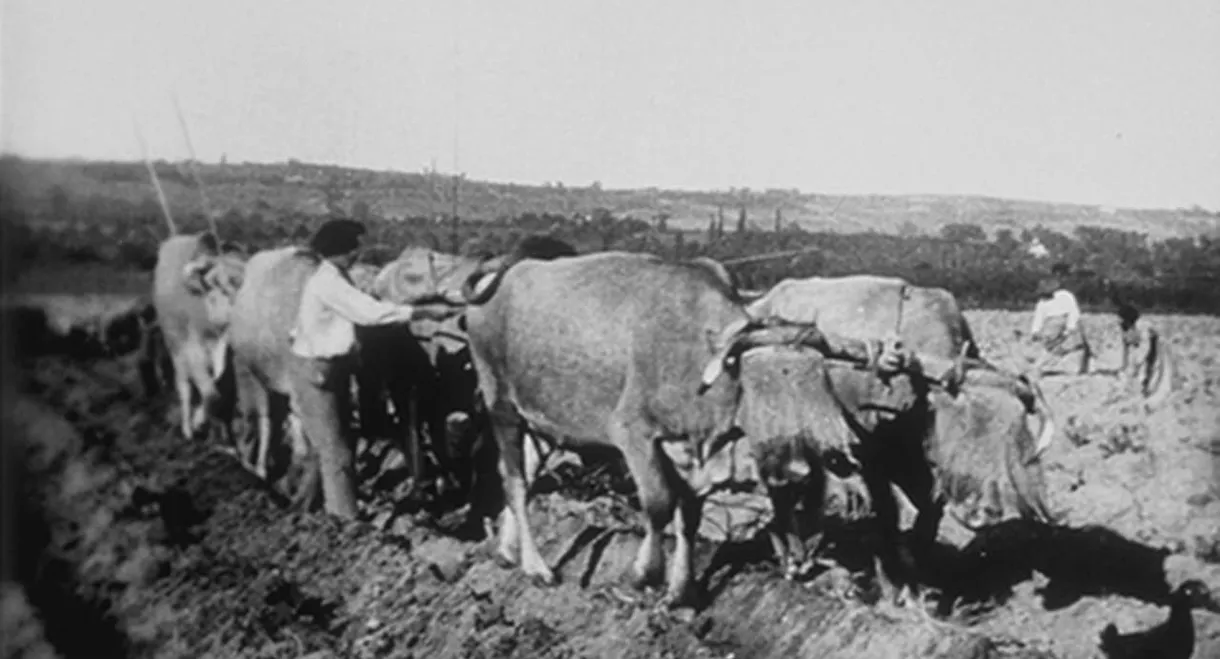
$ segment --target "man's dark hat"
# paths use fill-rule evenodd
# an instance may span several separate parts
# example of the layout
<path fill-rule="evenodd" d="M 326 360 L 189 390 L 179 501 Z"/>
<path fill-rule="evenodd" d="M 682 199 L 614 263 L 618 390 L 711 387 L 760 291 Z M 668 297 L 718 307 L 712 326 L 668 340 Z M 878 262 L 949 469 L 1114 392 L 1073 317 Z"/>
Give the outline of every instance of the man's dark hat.
<path fill-rule="evenodd" d="M 336 219 L 325 222 L 315 233 L 311 239 L 310 247 L 324 258 L 344 254 L 355 249 L 359 246 L 360 239 L 367 231 L 363 223 L 349 219 Z"/>

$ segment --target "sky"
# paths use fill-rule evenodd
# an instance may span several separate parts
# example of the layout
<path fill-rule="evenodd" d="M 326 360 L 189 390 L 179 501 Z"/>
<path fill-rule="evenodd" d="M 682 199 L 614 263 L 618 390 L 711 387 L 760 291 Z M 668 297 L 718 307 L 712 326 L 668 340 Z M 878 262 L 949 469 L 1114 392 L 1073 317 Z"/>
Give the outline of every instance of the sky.
<path fill-rule="evenodd" d="M 968 194 L 1125 207 L 1220 207 L 1220 3 L 1215 0 L 781 1 L 400 0 L 0 0 L 0 151 L 29 156 L 140 159 L 135 123 L 155 158 L 182 159 L 190 155 L 173 107 L 178 98 L 200 160 L 272 162 L 293 159 L 380 169 L 462 171 L 472 178 L 527 183 L 704 189 L 788 187 L 825 194 Z"/>

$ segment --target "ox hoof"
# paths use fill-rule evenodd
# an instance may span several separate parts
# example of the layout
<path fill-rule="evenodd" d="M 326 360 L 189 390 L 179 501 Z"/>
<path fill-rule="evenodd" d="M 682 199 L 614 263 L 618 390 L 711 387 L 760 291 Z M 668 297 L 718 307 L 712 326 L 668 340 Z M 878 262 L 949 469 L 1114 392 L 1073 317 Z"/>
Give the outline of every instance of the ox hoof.
<path fill-rule="evenodd" d="M 931 618 L 925 607 L 923 600 L 914 596 L 909 587 L 903 586 L 889 598 L 883 595 L 874 608 L 877 614 L 894 621 L 913 621 L 922 622 Z"/>
<path fill-rule="evenodd" d="M 539 588 L 549 588 L 558 585 L 559 581 L 557 577 L 552 573 L 548 574 L 531 574 L 529 577 L 531 584 Z"/>
<path fill-rule="evenodd" d="M 662 598 L 654 609 L 654 612 L 665 616 L 676 622 L 684 624 L 689 624 L 693 621 L 697 614 L 696 608 L 692 605 L 684 604 L 672 600 L 667 596 Z"/>
<path fill-rule="evenodd" d="M 494 551 L 492 554 L 492 559 L 497 566 L 503 569 L 511 569 L 516 567 L 516 561 L 499 551 Z"/>
<path fill-rule="evenodd" d="M 613 602 L 625 606 L 635 607 L 641 605 L 641 598 L 639 594 L 633 591 L 626 591 L 620 586 L 612 583 L 608 583 L 593 593 L 595 598 Z"/>
<path fill-rule="evenodd" d="M 627 570 L 623 575 L 623 581 L 632 588 L 639 591 L 644 591 L 665 584 L 665 579 L 663 568 L 659 568 L 642 572 L 633 567 Z"/>
<path fill-rule="evenodd" d="M 699 598 L 693 587 L 688 587 L 679 592 L 667 591 L 660 599 L 658 603 L 658 608 L 668 611 L 672 614 L 683 616 L 688 612 L 693 616 L 694 611 L 699 605 Z"/>
<path fill-rule="evenodd" d="M 823 557 L 813 556 L 798 564 L 792 565 L 785 577 L 791 580 L 805 580 L 813 576 L 817 573 L 834 567 L 835 563 L 829 559 Z"/>
<path fill-rule="evenodd" d="M 218 446 L 213 446 L 209 449 L 215 453 L 235 458 L 240 461 L 241 459 L 239 452 L 235 447 L 220 445 Z"/>
<path fill-rule="evenodd" d="M 533 583 L 540 586 L 553 586 L 557 584 L 559 580 L 554 572 L 539 557 L 532 561 L 527 555 L 522 562 L 522 569 L 530 578 Z"/>

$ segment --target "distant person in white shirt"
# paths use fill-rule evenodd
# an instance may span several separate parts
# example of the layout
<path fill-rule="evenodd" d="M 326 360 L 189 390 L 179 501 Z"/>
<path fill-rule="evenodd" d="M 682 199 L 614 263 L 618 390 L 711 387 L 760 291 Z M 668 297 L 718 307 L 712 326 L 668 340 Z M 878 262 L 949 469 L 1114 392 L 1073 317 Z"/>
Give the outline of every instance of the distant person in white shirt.
<path fill-rule="evenodd" d="M 461 311 L 449 298 L 442 305 L 396 304 L 380 301 L 361 291 L 351 282 L 347 271 L 356 261 L 365 227 L 359 222 L 344 219 L 328 221 L 320 227 L 311 240 L 310 247 L 320 258 L 320 264 L 303 288 L 296 326 L 292 334 L 291 349 L 296 358 L 292 406 L 301 423 L 301 427 L 318 457 L 324 499 L 327 512 L 349 519 L 357 516 L 353 445 L 349 430 L 351 415 L 351 381 L 355 360 L 356 337 L 355 326 L 390 325 L 420 319 L 443 320 Z"/>
<path fill-rule="evenodd" d="M 1055 279 L 1040 281 L 1037 291 L 1038 299 L 1031 328 L 1031 339 L 1042 344 L 1047 353 L 1036 363 L 1035 372 L 1041 375 L 1051 365 L 1076 352 L 1080 352 L 1078 374 L 1087 374 L 1092 354 L 1081 323 L 1081 314 L 1076 297 Z"/>

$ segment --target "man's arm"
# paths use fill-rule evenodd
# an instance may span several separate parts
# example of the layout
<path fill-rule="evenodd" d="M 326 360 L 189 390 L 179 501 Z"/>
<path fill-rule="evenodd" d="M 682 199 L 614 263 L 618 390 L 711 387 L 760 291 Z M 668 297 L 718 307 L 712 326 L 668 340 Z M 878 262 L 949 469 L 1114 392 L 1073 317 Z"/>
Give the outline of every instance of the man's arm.
<path fill-rule="evenodd" d="M 1081 318 L 1081 312 L 1075 297 L 1076 296 L 1066 297 L 1065 302 L 1067 307 L 1066 330 L 1071 331 L 1075 330 Z"/>
<path fill-rule="evenodd" d="M 389 324 L 410 321 L 414 309 L 407 305 L 399 305 L 380 301 L 365 293 L 328 269 L 322 279 L 316 282 L 316 291 L 323 302 L 341 316 L 356 325 L 364 326 Z"/>
<path fill-rule="evenodd" d="M 1036 304 L 1032 326 L 1030 331 L 1031 335 L 1031 338 L 1036 338 L 1044 323 L 1045 317 L 1046 301 L 1040 301 Z"/>

